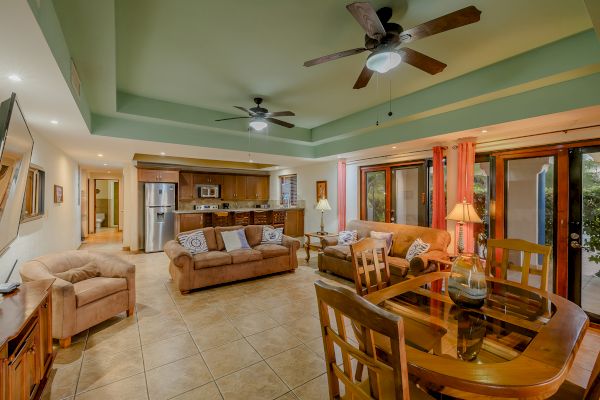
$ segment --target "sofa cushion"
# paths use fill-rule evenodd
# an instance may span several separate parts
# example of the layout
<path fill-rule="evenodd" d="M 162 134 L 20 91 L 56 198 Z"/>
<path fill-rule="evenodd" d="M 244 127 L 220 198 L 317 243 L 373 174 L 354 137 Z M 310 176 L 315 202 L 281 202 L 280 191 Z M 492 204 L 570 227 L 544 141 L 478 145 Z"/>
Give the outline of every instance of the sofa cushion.
<path fill-rule="evenodd" d="M 246 238 L 250 247 L 254 247 L 260 244 L 261 242 L 263 231 L 263 225 L 249 225 L 244 228 L 246 236 Z"/>
<path fill-rule="evenodd" d="M 262 232 L 262 237 L 261 244 L 276 244 L 280 245 L 283 240 L 283 227 L 277 228 L 272 228 L 265 225 Z"/>
<path fill-rule="evenodd" d="M 228 252 L 241 249 L 251 249 L 246 238 L 245 231 L 243 228 L 238 230 L 225 232 L 221 232 L 221 236 L 225 246 L 225 250 Z"/>
<path fill-rule="evenodd" d="M 126 278 L 118 278 L 94 277 L 78 282 L 73 285 L 76 298 L 76 302 L 77 308 L 123 290 L 127 290 L 127 282 Z"/>
<path fill-rule="evenodd" d="M 228 253 L 221 251 L 208 251 L 210 252 L 200 253 L 193 256 L 194 264 L 194 269 L 198 269 L 214 267 L 218 266 L 227 265 L 232 263 L 232 258 Z"/>
<path fill-rule="evenodd" d="M 225 245 L 223 241 L 221 233 L 224 232 L 237 230 L 245 228 L 244 227 L 240 225 L 236 225 L 234 226 L 222 227 L 218 227 L 214 228 L 214 230 L 216 238 L 217 250 L 221 251 L 225 249 Z"/>
<path fill-rule="evenodd" d="M 414 240 L 409 237 L 397 235 L 392 244 L 392 248 L 390 254 L 395 257 L 404 258 L 409 248 Z"/>
<path fill-rule="evenodd" d="M 411 245 L 406 254 L 406 260 L 410 262 L 414 257 L 422 254 L 426 252 L 427 252 L 430 247 L 430 245 L 419 238 L 417 238 Z"/>
<path fill-rule="evenodd" d="M 180 244 L 193 255 L 209 251 L 207 242 L 203 230 L 197 230 L 195 231 L 181 234 L 177 237 Z"/>
<path fill-rule="evenodd" d="M 214 251 L 218 248 L 215 231 L 215 228 L 211 227 L 206 227 L 208 228 L 204 228 L 196 230 L 184 232 L 182 232 L 177 236 L 177 240 L 179 243 L 179 236 L 192 233 L 192 232 L 201 231 L 203 232 L 206 243 L 209 251 Z"/>
<path fill-rule="evenodd" d="M 346 260 L 351 260 L 351 255 L 350 246 L 348 245 L 334 245 L 336 246 L 331 246 L 325 247 L 324 252 L 324 254 L 341 259 Z"/>
<path fill-rule="evenodd" d="M 406 259 L 398 257 L 394 257 L 388 256 L 387 259 L 389 264 L 390 270 L 391 275 L 398 275 L 404 278 L 408 274 L 410 267 L 410 263 Z"/>
<path fill-rule="evenodd" d="M 81 267 L 75 268 L 62 272 L 54 273 L 53 275 L 58 278 L 67 281 L 71 283 L 76 283 L 88 279 L 99 276 L 100 274 L 96 263 L 92 261 L 88 263 Z"/>
<path fill-rule="evenodd" d="M 261 244 L 252 248 L 261 252 L 263 258 L 271 258 L 281 256 L 285 256 L 289 254 L 289 250 L 287 247 L 276 244 Z"/>
<path fill-rule="evenodd" d="M 238 249 L 226 253 L 231 256 L 232 260 L 232 264 L 237 264 L 249 262 L 262 260 L 262 254 L 260 251 L 252 249 Z"/>
<path fill-rule="evenodd" d="M 351 230 L 353 231 L 347 230 L 349 231 L 340 231 L 338 234 L 338 243 L 341 245 L 349 245 L 357 242 L 358 240 L 358 232 L 355 230 Z"/>

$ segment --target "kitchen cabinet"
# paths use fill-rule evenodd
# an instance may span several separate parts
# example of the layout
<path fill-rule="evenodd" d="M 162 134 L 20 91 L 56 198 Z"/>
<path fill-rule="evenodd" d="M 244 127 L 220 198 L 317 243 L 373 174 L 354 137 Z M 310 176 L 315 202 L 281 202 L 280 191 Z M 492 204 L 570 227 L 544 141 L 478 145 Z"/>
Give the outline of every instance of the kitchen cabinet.
<path fill-rule="evenodd" d="M 185 232 L 198 229 L 205 227 L 206 214 L 202 213 L 190 213 L 188 214 L 176 214 L 175 229 L 175 233 L 176 235 L 181 232 Z"/>
<path fill-rule="evenodd" d="M 246 200 L 246 176 L 242 175 L 223 175 L 223 183 L 221 189 L 221 196 L 223 200 L 235 201 Z"/>
<path fill-rule="evenodd" d="M 194 174 L 189 172 L 183 172 L 179 174 L 179 200 L 192 200 L 197 197 L 197 193 L 195 193 L 195 187 L 193 181 Z"/>
<path fill-rule="evenodd" d="M 300 209 L 296 210 L 285 210 L 284 234 L 290 236 L 295 237 L 299 237 L 304 235 L 304 209 Z"/>
<path fill-rule="evenodd" d="M 246 196 L 248 200 L 269 200 L 269 176 L 246 176 Z"/>
<path fill-rule="evenodd" d="M 138 181 L 143 182 L 154 182 L 175 183 L 179 183 L 179 171 L 152 170 L 148 169 L 138 169 Z"/>
<path fill-rule="evenodd" d="M 195 175 L 194 173 L 194 180 L 193 178 L 194 185 L 204 184 L 209 185 L 222 185 L 223 183 L 223 175 L 219 174 L 196 173 Z"/>

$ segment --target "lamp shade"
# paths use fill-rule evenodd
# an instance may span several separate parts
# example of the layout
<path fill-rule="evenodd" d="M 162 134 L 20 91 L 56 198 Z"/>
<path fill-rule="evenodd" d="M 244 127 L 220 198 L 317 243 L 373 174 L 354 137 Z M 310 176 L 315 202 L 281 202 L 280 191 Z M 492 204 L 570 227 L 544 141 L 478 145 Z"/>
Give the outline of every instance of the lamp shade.
<path fill-rule="evenodd" d="M 482 223 L 482 221 L 475 210 L 472 204 L 465 201 L 457 203 L 452 210 L 447 216 L 446 219 L 460 222 L 471 223 Z"/>
<path fill-rule="evenodd" d="M 331 207 L 326 198 L 321 198 L 317 204 L 315 208 L 316 210 L 323 211 L 331 210 Z"/>

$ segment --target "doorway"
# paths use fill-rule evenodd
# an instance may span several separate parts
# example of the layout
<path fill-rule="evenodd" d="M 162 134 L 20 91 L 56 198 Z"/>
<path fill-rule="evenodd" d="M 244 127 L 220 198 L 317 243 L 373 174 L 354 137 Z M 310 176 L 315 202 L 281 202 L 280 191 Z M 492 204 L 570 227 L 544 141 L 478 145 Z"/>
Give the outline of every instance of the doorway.
<path fill-rule="evenodd" d="M 104 230 L 113 230 L 118 229 L 119 223 L 119 180 L 101 179 L 94 179 L 94 190 L 95 226 L 94 226 L 96 234 L 97 233 Z"/>

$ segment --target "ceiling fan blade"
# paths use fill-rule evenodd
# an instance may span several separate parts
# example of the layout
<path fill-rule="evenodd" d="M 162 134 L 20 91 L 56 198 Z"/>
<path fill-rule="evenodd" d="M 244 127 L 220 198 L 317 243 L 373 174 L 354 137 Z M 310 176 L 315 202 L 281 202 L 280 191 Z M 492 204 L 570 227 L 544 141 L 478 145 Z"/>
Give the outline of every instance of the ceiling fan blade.
<path fill-rule="evenodd" d="M 444 63 L 417 51 L 413 50 L 409 48 L 402 48 L 398 50 L 398 51 L 402 57 L 402 62 L 406 63 L 424 71 L 432 75 L 436 74 L 443 71 L 447 65 Z"/>
<path fill-rule="evenodd" d="M 230 120 L 241 119 L 245 119 L 252 118 L 247 116 L 248 117 L 235 117 L 220 119 L 215 120 L 215 122 L 222 121 Z"/>
<path fill-rule="evenodd" d="M 379 40 L 386 35 L 385 29 L 376 12 L 370 3 L 366 2 L 355 2 L 346 6 L 347 10 L 351 13 L 356 20 L 362 27 L 370 38 Z"/>
<path fill-rule="evenodd" d="M 265 118 L 266 120 L 278 125 L 283 126 L 287 128 L 292 128 L 296 125 L 277 119 L 273 118 Z"/>
<path fill-rule="evenodd" d="M 249 114 L 253 114 L 254 113 L 249 110 L 243 107 L 237 106 L 233 106 L 236 108 Z"/>
<path fill-rule="evenodd" d="M 307 61 L 303 64 L 306 68 L 314 65 L 320 64 L 331 61 L 341 58 L 361 53 L 367 50 L 366 48 L 357 48 L 335 53 L 317 58 Z"/>
<path fill-rule="evenodd" d="M 281 111 L 277 112 L 272 112 L 265 114 L 265 117 L 269 117 L 284 116 L 296 116 L 294 115 L 296 114 L 291 111 Z"/>
<path fill-rule="evenodd" d="M 481 11 L 474 6 L 470 6 L 462 9 L 432 20 L 416 26 L 402 32 L 400 38 L 403 43 L 407 43 L 415 40 L 420 39 L 463 26 L 477 22 L 480 20 Z"/>
<path fill-rule="evenodd" d="M 353 87 L 355 89 L 360 89 L 366 86 L 371 78 L 374 72 L 368 68 L 365 65 L 362 70 L 358 78 Z"/>

